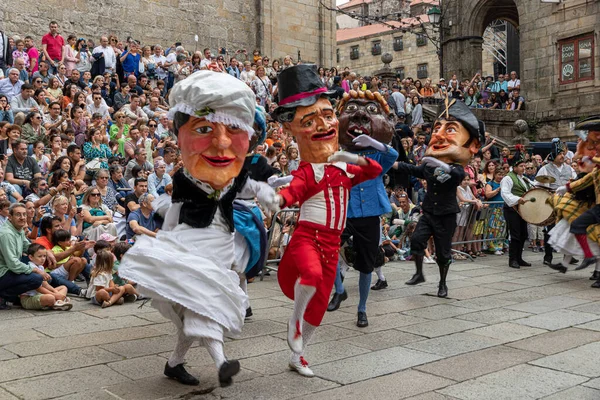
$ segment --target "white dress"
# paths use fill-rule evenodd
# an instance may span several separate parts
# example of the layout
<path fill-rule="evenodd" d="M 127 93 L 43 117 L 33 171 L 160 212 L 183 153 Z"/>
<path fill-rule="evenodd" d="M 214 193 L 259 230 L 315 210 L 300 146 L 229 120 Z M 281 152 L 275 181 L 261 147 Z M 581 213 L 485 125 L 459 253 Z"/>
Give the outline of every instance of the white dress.
<path fill-rule="evenodd" d="M 239 286 L 239 275 L 231 270 L 234 260 L 234 236 L 229 230 L 225 220 L 218 209 L 210 226 L 206 228 L 194 228 L 184 223 L 178 224 L 182 203 L 173 203 L 167 212 L 163 226 L 163 230 L 159 231 L 156 238 L 141 236 L 123 258 L 119 270 L 120 276 L 138 283 L 138 287 L 142 293 L 152 298 L 152 306 L 159 310 L 163 316 L 172 320 L 175 324 L 187 337 L 215 339 L 222 342 L 224 336 L 235 337 L 241 333 L 248 301 L 248 297 Z"/>
<path fill-rule="evenodd" d="M 583 257 L 584 255 L 583 251 L 575 236 L 570 231 L 570 225 L 566 219 L 561 219 L 549 233 L 549 238 L 548 242 L 552 247 L 552 248 L 561 253 L 573 256 L 579 256 Z M 594 241 L 590 240 L 588 235 L 587 239 L 591 252 L 596 256 L 600 256 L 600 246 Z"/>

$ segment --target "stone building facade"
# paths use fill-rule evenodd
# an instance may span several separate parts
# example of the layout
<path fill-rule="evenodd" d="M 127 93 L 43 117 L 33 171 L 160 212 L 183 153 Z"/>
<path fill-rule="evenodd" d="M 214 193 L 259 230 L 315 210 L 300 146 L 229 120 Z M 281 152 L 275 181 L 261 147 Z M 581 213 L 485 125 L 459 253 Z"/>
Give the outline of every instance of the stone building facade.
<path fill-rule="evenodd" d="M 556 135 L 573 139 L 572 123 L 587 116 L 600 114 L 600 2 L 587 0 L 563 0 L 558 4 L 527 0 L 444 0 L 443 5 L 448 9 L 444 24 L 445 29 L 444 64 L 445 73 L 455 72 L 461 76 L 470 76 L 482 68 L 481 50 L 483 30 L 495 19 L 504 19 L 517 27 L 520 37 L 520 50 L 521 94 L 526 98 L 526 111 L 523 116 L 536 128 L 538 140 L 548 140 Z M 448 57 L 447 54 L 460 54 L 460 57 Z M 490 125 L 498 124 L 490 119 Z"/>
<path fill-rule="evenodd" d="M 303 60 L 332 65 L 335 53 L 335 14 L 321 6 L 319 0 L 258 0 L 254 1 L 224 0 L 202 1 L 192 0 L 76 0 L 69 2 L 61 0 L 2 0 L 0 4 L 0 28 L 10 35 L 15 34 L 21 36 L 30 35 L 36 39 L 36 44 L 41 45 L 41 37 L 48 32 L 48 21 L 56 20 L 64 37 L 72 32 L 79 37 L 93 38 L 97 43 L 101 35 L 115 34 L 120 38 L 131 36 L 145 44 L 159 43 L 166 46 L 179 41 L 189 50 L 208 48 L 215 52 L 220 47 L 225 47 L 232 53 L 239 49 L 247 49 L 250 54 L 257 48 L 272 58 L 282 58 L 289 53 L 296 61 L 299 50 Z M 334 0 L 325 0 L 324 4 L 334 7 Z M 197 45 L 193 38 L 196 34 L 200 37 Z"/>

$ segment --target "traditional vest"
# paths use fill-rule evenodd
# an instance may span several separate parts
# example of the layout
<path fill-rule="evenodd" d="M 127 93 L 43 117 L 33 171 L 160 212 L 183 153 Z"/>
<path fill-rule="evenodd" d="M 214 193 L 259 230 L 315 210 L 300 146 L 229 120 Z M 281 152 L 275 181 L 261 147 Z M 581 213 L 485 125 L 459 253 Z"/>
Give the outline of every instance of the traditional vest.
<path fill-rule="evenodd" d="M 248 177 L 246 171 L 243 169 L 239 176 L 235 178 L 232 186 L 225 195 L 218 199 L 214 193 L 210 195 L 201 189 L 186 177 L 184 173 L 180 169 L 173 178 L 173 188 L 172 203 L 183 203 L 179 217 L 179 223 L 185 223 L 195 228 L 205 228 L 210 225 L 218 208 L 219 208 L 228 225 L 230 232 L 234 232 L 233 211 L 233 202 L 237 193 L 244 185 Z"/>
<path fill-rule="evenodd" d="M 511 192 L 512 194 L 516 196 L 521 197 L 531 188 L 531 184 L 529 182 L 527 178 L 523 177 L 523 182 L 525 182 L 525 185 L 519 180 L 517 175 L 513 172 L 512 171 L 508 173 L 509 178 L 510 177 L 513 182 L 513 186 Z"/>

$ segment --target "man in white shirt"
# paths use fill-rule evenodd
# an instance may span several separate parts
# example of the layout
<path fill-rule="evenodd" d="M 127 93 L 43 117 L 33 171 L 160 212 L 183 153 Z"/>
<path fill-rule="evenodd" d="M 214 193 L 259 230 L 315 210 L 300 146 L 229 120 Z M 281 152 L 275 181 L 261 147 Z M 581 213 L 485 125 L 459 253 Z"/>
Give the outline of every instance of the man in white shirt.
<path fill-rule="evenodd" d="M 14 96 L 10 102 L 11 108 L 16 118 L 19 113 L 25 114 L 23 116 L 24 118 L 29 112 L 39 111 L 38 105 L 33 96 L 34 93 L 33 86 L 27 83 L 22 85 L 21 94 Z"/>
<path fill-rule="evenodd" d="M 200 66 L 201 69 L 206 69 L 211 62 L 211 53 L 209 48 L 205 48 L 203 51 L 204 57 L 201 61 Z"/>
<path fill-rule="evenodd" d="M 524 170 L 525 160 L 519 152 L 513 157 L 513 169 L 502 180 L 500 184 L 501 190 L 501 195 L 505 203 L 504 208 L 504 216 L 507 223 L 510 234 L 509 251 L 509 267 L 518 269 L 522 266 L 531 266 L 531 264 L 524 261 L 522 258 L 523 247 L 527 238 L 527 224 L 521 217 L 516 208 L 521 204 L 527 203 L 523 196 L 532 186 L 531 182 L 527 178 L 523 176 Z"/>
<path fill-rule="evenodd" d="M 147 114 L 149 118 L 158 121 L 161 115 L 166 114 L 167 112 L 159 107 L 159 98 L 155 96 L 151 96 L 149 104 L 143 107 L 143 111 Z"/>
<path fill-rule="evenodd" d="M 116 57 L 115 53 L 113 49 L 109 44 L 107 37 L 103 36 L 100 41 L 101 45 L 94 48 L 92 54 L 102 53 L 105 61 L 105 70 L 111 72 L 115 72 L 116 68 Z M 92 62 L 97 60 L 92 57 Z"/>
<path fill-rule="evenodd" d="M 133 94 L 130 99 L 130 103 L 123 106 L 120 110 L 122 112 L 132 121 L 130 125 L 147 124 L 149 119 L 146 113 L 142 109 L 139 105 L 139 97 L 137 94 Z"/>
<path fill-rule="evenodd" d="M 508 81 L 508 91 L 511 92 L 515 89 L 520 89 L 521 82 L 520 81 L 517 77 L 517 75 L 516 71 L 512 71 L 510 74 L 511 80 Z"/>
<path fill-rule="evenodd" d="M 105 122 L 110 120 L 110 116 L 108 107 L 104 103 L 103 105 L 103 100 L 101 94 L 97 93 L 92 94 L 93 99 L 93 103 L 87 106 L 87 110 L 91 115 L 98 114 L 102 115 L 102 118 Z"/>
<path fill-rule="evenodd" d="M 163 80 L 167 79 L 167 68 L 163 65 L 166 61 L 166 57 L 162 53 L 162 47 L 159 45 L 155 45 L 154 49 L 154 53 L 151 57 L 151 61 L 152 60 L 156 66 L 156 75 L 158 79 Z"/>
<path fill-rule="evenodd" d="M 8 72 L 8 77 L 0 80 L 0 93 L 6 95 L 8 102 L 11 102 L 13 98 L 21 93 L 21 89 L 23 82 L 19 80 L 19 70 L 15 68 L 11 68 Z"/>

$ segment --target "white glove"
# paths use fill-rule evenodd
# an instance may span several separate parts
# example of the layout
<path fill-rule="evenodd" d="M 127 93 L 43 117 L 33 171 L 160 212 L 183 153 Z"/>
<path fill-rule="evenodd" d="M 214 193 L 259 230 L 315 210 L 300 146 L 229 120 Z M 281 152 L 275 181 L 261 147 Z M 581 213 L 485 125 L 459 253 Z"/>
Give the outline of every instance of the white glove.
<path fill-rule="evenodd" d="M 559 195 L 564 195 L 567 191 L 567 187 L 565 186 L 561 186 L 556 189 L 556 193 Z"/>
<path fill-rule="evenodd" d="M 278 177 L 274 175 L 270 177 L 269 177 L 267 181 L 269 185 L 273 188 L 277 188 L 288 184 L 292 181 L 293 177 L 294 176 L 290 175 L 283 177 Z"/>
<path fill-rule="evenodd" d="M 355 138 L 352 141 L 356 146 L 365 148 L 367 147 L 371 147 L 381 152 L 387 152 L 387 147 L 383 144 L 367 135 L 363 134 Z"/>
<path fill-rule="evenodd" d="M 359 156 L 356 154 L 350 152 L 342 151 L 337 151 L 332 155 L 328 158 L 328 162 L 334 162 L 339 161 L 349 163 L 357 164 L 359 160 Z"/>
<path fill-rule="evenodd" d="M 403 219 L 395 219 L 392 221 L 393 225 L 403 225 L 405 224 L 405 220 Z"/>
<path fill-rule="evenodd" d="M 258 202 L 262 205 L 267 209 L 273 212 L 279 211 L 280 196 L 278 196 L 274 190 L 267 184 L 263 182 L 258 182 L 259 185 L 257 186 L 256 195 Z"/>
<path fill-rule="evenodd" d="M 434 167 L 438 167 L 443 169 L 445 173 L 449 173 L 451 169 L 449 165 L 442 161 L 433 157 L 427 156 L 422 159 L 422 164 L 427 165 Z"/>

